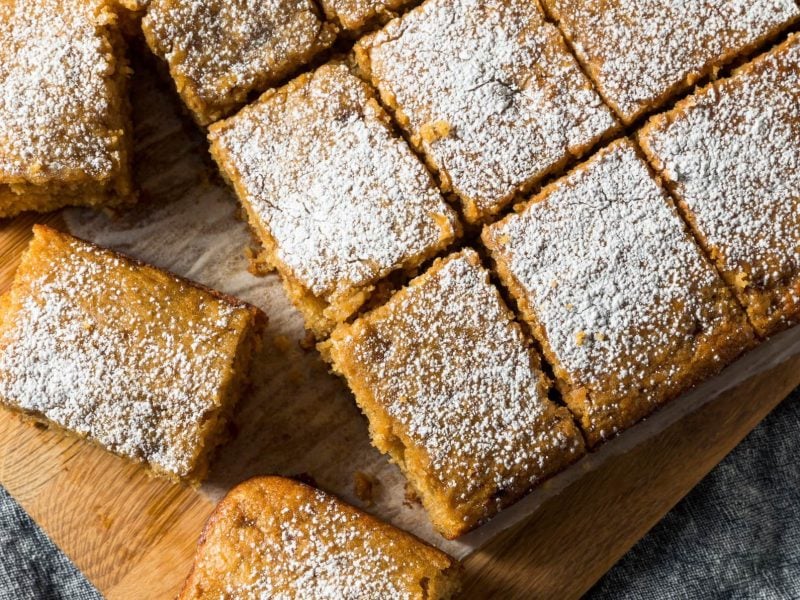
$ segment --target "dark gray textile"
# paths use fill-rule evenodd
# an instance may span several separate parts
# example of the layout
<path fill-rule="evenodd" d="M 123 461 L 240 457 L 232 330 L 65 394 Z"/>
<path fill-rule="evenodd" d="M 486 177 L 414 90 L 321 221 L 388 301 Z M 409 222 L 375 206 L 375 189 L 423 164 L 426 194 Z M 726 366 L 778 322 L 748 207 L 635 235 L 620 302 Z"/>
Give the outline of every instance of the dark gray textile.
<path fill-rule="evenodd" d="M 102 600 L 100 595 L 74 566 L 64 554 L 60 552 L 8 493 L 0 485 L 0 600 Z"/>
<path fill-rule="evenodd" d="M 800 598 L 800 461 L 797 456 L 800 445 L 800 389 L 778 407 L 718 466 L 629 552 L 585 597 L 590 600 L 623 599 L 757 599 L 772 600 Z"/>
<path fill-rule="evenodd" d="M 618 599 L 760 599 L 771 600 L 800 598 L 800 462 L 797 458 L 797 449 L 800 445 L 800 389 L 770 415 L 705 479 L 683 500 L 594 587 L 586 597 L 591 600 Z M 0 486 L 0 600 L 97 600 L 101 597 Z"/>

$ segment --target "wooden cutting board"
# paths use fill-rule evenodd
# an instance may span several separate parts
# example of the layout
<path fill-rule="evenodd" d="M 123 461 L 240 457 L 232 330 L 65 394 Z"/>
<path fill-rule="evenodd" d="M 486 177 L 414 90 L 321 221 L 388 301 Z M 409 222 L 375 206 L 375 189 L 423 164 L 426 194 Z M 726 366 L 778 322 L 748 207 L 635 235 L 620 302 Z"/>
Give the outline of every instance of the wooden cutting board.
<path fill-rule="evenodd" d="M 773 370 L 748 380 L 624 455 L 610 458 L 601 468 L 586 475 L 543 506 L 528 521 L 507 531 L 466 561 L 466 598 L 570 598 L 580 596 L 596 581 L 794 388 L 800 384 L 800 355 Z M 196 490 L 149 478 L 141 469 L 87 444 L 34 425 L 5 410 L 0 410 L 0 481 L 109 600 L 174 598 L 188 571 L 197 537 L 213 505 Z M 58 217 L 25 217 L 0 223 L 0 293 L 6 290 L 34 221 L 57 223 Z"/>

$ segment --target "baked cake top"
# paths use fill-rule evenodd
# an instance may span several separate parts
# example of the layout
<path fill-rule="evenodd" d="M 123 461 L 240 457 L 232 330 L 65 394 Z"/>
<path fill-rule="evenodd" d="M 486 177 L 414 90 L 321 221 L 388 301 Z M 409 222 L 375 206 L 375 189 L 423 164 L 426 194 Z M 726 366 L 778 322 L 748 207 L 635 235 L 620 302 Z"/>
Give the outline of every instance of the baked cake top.
<path fill-rule="evenodd" d="M 544 190 L 521 211 L 486 229 L 482 235 L 527 320 L 533 324 L 559 377 L 573 388 L 585 387 L 593 395 L 586 408 L 592 421 L 592 411 L 615 412 L 618 399 L 634 396 L 641 403 L 658 403 L 659 397 L 649 397 L 647 390 L 663 381 L 679 380 L 705 352 L 725 351 L 721 340 L 718 349 L 706 347 L 700 341 L 714 334 L 731 319 L 746 332 L 748 328 L 729 292 L 687 232 L 674 206 L 649 172 L 629 141 L 620 139 Z M 613 432 L 603 431 L 601 438 Z"/>
<path fill-rule="evenodd" d="M 566 410 L 562 412 L 547 398 L 548 383 L 510 310 L 505 306 L 473 250 L 466 250 L 435 262 L 434 266 L 392 297 L 387 304 L 336 330 L 331 338 L 337 368 L 344 373 L 357 396 L 362 387 L 396 424 L 391 428 L 406 438 L 406 468 L 412 468 L 412 453 L 421 448 L 426 457 L 425 476 L 453 496 L 458 504 L 471 502 L 481 489 L 523 492 L 533 484 L 537 476 L 552 470 L 551 460 L 560 455 L 581 452 L 583 443 Z M 481 515 L 467 515 L 473 524 Z"/>
<path fill-rule="evenodd" d="M 197 120 L 204 125 L 218 119 L 245 102 L 249 92 L 262 89 L 280 80 L 334 41 L 335 33 L 332 27 L 321 20 L 312 0 L 252 0 L 231 2 L 227 0 L 152 0 L 142 23 L 148 43 L 155 53 L 167 60 L 180 93 Z"/>
<path fill-rule="evenodd" d="M 399 122 L 411 132 L 413 141 L 436 167 L 446 188 L 450 187 L 463 199 L 467 219 L 474 222 L 500 209 L 517 192 L 562 165 L 573 154 L 580 154 L 616 124 L 613 117 L 568 51 L 557 29 L 544 21 L 536 3 L 525 0 L 430 0 L 363 40 L 356 47 L 360 65 L 369 72 L 385 101 L 396 110 Z"/>
<path fill-rule="evenodd" d="M 212 150 L 250 212 L 275 241 L 275 254 L 292 276 L 315 295 L 330 300 L 359 286 L 370 284 L 393 270 L 415 264 L 455 235 L 456 217 L 440 195 L 427 171 L 403 140 L 391 131 L 388 116 L 376 102 L 369 87 L 353 75 L 344 64 L 328 64 L 280 89 L 269 91 L 256 103 L 211 129 Z"/>
<path fill-rule="evenodd" d="M 688 209 L 692 221 L 716 260 L 737 286 L 764 289 L 794 285 L 794 304 L 800 304 L 800 138 L 800 36 L 794 35 L 776 50 L 741 68 L 732 78 L 720 81 L 677 104 L 674 110 L 652 119 L 640 133 L 641 143 L 654 165 Z"/>
<path fill-rule="evenodd" d="M 116 16 L 104 0 L 4 0 L 0 5 L 0 183 L 30 183 L 41 185 L 54 180 L 63 183 L 110 179 L 119 170 L 122 159 L 123 116 L 121 91 L 115 81 L 124 65 L 117 62 L 114 44 Z"/>
<path fill-rule="evenodd" d="M 37 226 L 10 292 L 0 299 L 0 399 L 24 411 L 37 414 L 78 435 L 90 437 L 106 448 L 128 458 L 147 462 L 152 468 L 180 477 L 188 477 L 201 448 L 204 419 L 220 406 L 220 388 L 230 374 L 237 346 L 251 317 L 250 309 L 221 299 L 157 269 L 140 264 L 67 235 Z"/>
<path fill-rule="evenodd" d="M 633 121 L 638 115 L 660 104 L 666 96 L 692 83 L 711 69 L 750 49 L 800 15 L 800 8 L 794 0 L 607 0 L 603 2 L 591 2 L 584 0 L 543 0 L 547 9 L 553 14 L 603 96 L 627 124 Z"/>
<path fill-rule="evenodd" d="M 181 594 L 181 600 L 211 597 L 264 598 L 308 598 L 337 600 L 343 598 L 444 598 L 445 587 L 458 585 L 454 581 L 457 565 L 454 560 L 410 535 L 375 519 L 322 492 L 291 480 L 274 477 L 259 477 L 238 485 L 219 504 L 206 525 L 192 570 Z M 453 580 L 445 582 L 440 576 L 445 570 Z"/>

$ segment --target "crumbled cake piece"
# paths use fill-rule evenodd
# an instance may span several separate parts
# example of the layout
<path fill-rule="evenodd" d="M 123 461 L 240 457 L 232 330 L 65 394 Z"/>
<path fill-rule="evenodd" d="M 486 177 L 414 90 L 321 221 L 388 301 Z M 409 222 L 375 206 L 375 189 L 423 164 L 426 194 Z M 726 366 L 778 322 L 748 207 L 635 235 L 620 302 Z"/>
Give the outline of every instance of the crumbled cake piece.
<path fill-rule="evenodd" d="M 539 361 L 473 250 L 468 249 L 439 260 L 384 305 L 350 323 L 338 327 L 320 349 L 336 371 L 345 377 L 369 423 L 373 444 L 398 464 L 420 498 L 437 530 L 450 539 L 461 535 L 520 498 L 536 484 L 578 459 L 585 452 L 582 438 L 568 411 L 548 400 L 549 382 L 540 370 Z"/>
<path fill-rule="evenodd" d="M 716 82 L 677 104 L 673 110 L 650 120 L 640 132 L 640 142 L 649 159 L 678 200 L 697 237 L 746 308 L 751 321 L 760 334 L 767 336 L 800 321 L 800 35 L 794 35 L 775 50 L 738 69 L 732 78 Z"/>
<path fill-rule="evenodd" d="M 109 0 L 3 0 L 0 4 L 0 217 L 12 216 L 27 210 L 48 211 L 69 205 L 110 206 L 133 200 L 130 173 L 130 123 L 126 84 L 128 69 L 124 56 L 124 45 L 117 23 L 117 7 Z"/>
<path fill-rule="evenodd" d="M 335 27 L 321 20 L 313 0 L 151 0 L 142 24 L 147 43 L 155 54 L 166 60 L 179 94 L 197 122 L 202 125 L 207 125 L 231 113 L 246 102 L 249 94 L 261 91 L 285 78 L 332 44 L 335 38 Z"/>
<path fill-rule="evenodd" d="M 585 0 L 543 0 L 544 7 L 556 21 L 582 64 L 604 98 L 625 124 L 630 124 L 639 116 L 656 108 L 677 93 L 686 90 L 699 79 L 713 73 L 721 66 L 739 56 L 750 52 L 800 18 L 800 6 L 793 0 L 607 0 L 600 2 Z"/>
<path fill-rule="evenodd" d="M 526 0 L 430 0 L 361 41 L 354 47 L 358 64 L 380 91 L 383 100 L 409 134 L 412 144 L 425 156 L 431 168 L 438 172 L 443 189 L 457 193 L 467 220 L 476 223 L 499 211 L 515 197 L 549 174 L 565 166 L 572 157 L 583 154 L 617 125 L 612 115 L 568 51 L 556 27 L 544 21 L 537 3 Z"/>
<path fill-rule="evenodd" d="M 327 600 L 354 599 L 396 599 L 443 600 L 453 597 L 460 587 L 460 566 L 454 559 L 407 533 L 378 520 L 325 493 L 293 480 L 277 477 L 257 477 L 238 485 L 229 492 L 212 513 L 202 533 L 192 569 L 181 592 L 180 600 L 231 598 L 246 600 L 273 598 Z"/>
<path fill-rule="evenodd" d="M 579 420 L 591 446 L 638 422 L 659 406 L 726 365 L 753 343 L 753 333 L 735 298 L 692 239 L 676 209 L 628 140 L 624 139 L 610 145 L 564 177 L 543 189 L 522 211 L 486 228 L 481 236 L 495 262 L 498 275 L 513 296 L 553 368 L 564 401 Z"/>
<path fill-rule="evenodd" d="M 404 9 L 419 3 L 422 0 L 320 0 L 322 6 L 327 17 L 352 36 L 361 33 L 367 29 L 386 22 L 395 17 Z"/>
<path fill-rule="evenodd" d="M 153 473 L 197 483 L 206 474 L 210 452 L 225 437 L 224 425 L 239 395 L 265 319 L 256 308 L 44 226 L 34 226 L 34 236 L 16 274 L 11 290 L 0 298 L 0 404 L 91 441 L 111 452 L 146 465 Z"/>
<path fill-rule="evenodd" d="M 375 99 L 372 90 L 340 63 L 330 63 L 297 78 L 281 89 L 267 91 L 258 102 L 210 128 L 211 153 L 226 178 L 231 182 L 265 248 L 265 260 L 279 270 L 291 299 L 304 315 L 308 328 L 321 338 L 354 313 L 373 293 L 381 280 L 396 271 L 411 270 L 449 244 L 459 233 L 457 218 L 440 195 L 426 169 L 401 137 L 392 132 L 389 117 Z"/>

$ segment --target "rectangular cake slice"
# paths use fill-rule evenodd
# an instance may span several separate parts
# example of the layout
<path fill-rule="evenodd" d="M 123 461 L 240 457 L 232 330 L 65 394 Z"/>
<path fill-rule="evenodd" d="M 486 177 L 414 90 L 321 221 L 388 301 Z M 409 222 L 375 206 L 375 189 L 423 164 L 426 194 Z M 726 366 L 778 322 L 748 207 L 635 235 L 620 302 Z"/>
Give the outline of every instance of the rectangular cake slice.
<path fill-rule="evenodd" d="M 412 143 L 437 173 L 444 191 L 452 191 L 460 198 L 466 220 L 478 223 L 494 214 L 547 175 L 565 166 L 575 156 L 581 155 L 617 126 L 616 122 L 568 50 L 557 28 L 545 21 L 537 3 L 529 0 L 429 0 L 355 45 L 356 58 L 408 134 Z"/>
<path fill-rule="evenodd" d="M 251 0 L 246 2 L 223 0 L 152 0 L 142 21 L 144 35 L 151 50 L 167 62 L 178 92 L 194 118 L 201 125 L 207 125 L 231 113 L 243 105 L 251 93 L 260 92 L 290 75 L 332 44 L 336 35 L 335 27 L 322 19 L 313 0 Z"/>
<path fill-rule="evenodd" d="M 746 309 L 752 323 L 760 334 L 768 336 L 800 321 L 800 35 L 795 34 L 773 51 L 738 69 L 731 78 L 716 82 L 677 104 L 673 110 L 651 119 L 639 133 L 640 143 L 652 164 L 675 196 L 698 238 Z"/>
<path fill-rule="evenodd" d="M 641 115 L 663 105 L 669 98 L 743 54 L 750 53 L 800 18 L 800 7 L 795 0 L 607 0 L 600 2 L 589 0 L 542 0 L 544 7 L 557 22 L 587 72 L 604 98 L 626 125 Z"/>
<path fill-rule="evenodd" d="M 210 128 L 211 153 L 249 214 L 250 223 L 264 245 L 266 262 L 279 271 L 291 300 L 305 316 L 307 326 L 319 339 L 353 314 L 392 273 L 412 272 L 419 264 L 448 245 L 460 232 L 455 212 L 448 207 L 422 163 L 391 126 L 389 117 L 377 102 L 371 89 L 340 63 L 330 63 L 297 78 L 280 89 L 267 91 L 258 102 Z"/>
<path fill-rule="evenodd" d="M 557 385 L 568 407 L 579 420 L 592 447 L 642 419 L 658 407 L 729 363 L 753 343 L 753 332 L 736 299 L 692 239 L 676 209 L 628 140 L 623 139 L 609 146 L 534 197 L 522 211 L 486 228 L 481 236 L 495 262 L 498 275 L 509 290 L 555 371 Z"/>
<path fill-rule="evenodd" d="M 473 250 L 468 249 L 436 261 L 431 268 L 397 293 L 386 304 L 358 318 L 354 323 L 339 326 L 320 348 L 338 373 L 344 376 L 369 422 L 373 444 L 397 463 L 420 498 L 435 527 L 449 539 L 462 535 L 521 497 L 536 484 L 578 459 L 584 452 L 583 439 L 568 411 L 548 399 L 549 382 L 540 369 L 539 361 Z"/>
<path fill-rule="evenodd" d="M 111 452 L 146 465 L 153 473 L 195 483 L 205 476 L 211 451 L 225 437 L 225 423 L 239 396 L 266 317 L 256 308 L 44 226 L 35 226 L 33 239 L 20 264 L 10 291 L 0 298 L 0 404 L 91 441 Z"/>
<path fill-rule="evenodd" d="M 1 0 L 0 5 L 0 217 L 12 216 L 24 211 L 50 211 L 67 205 L 112 206 L 133 200 L 130 172 L 130 152 L 131 138 L 127 84 L 128 71 L 118 17 L 118 7 L 110 0 Z"/>
<path fill-rule="evenodd" d="M 269 599 L 276 598 L 305 598 L 317 600 L 375 599 L 446 600 L 455 596 L 460 586 L 460 565 L 451 557 L 403 531 L 372 517 L 328 494 L 292 480 L 278 477 L 256 477 L 236 486 L 222 500 L 209 518 L 200 539 L 193 566 L 178 600 L 196 600 L 216 598 Z"/>

